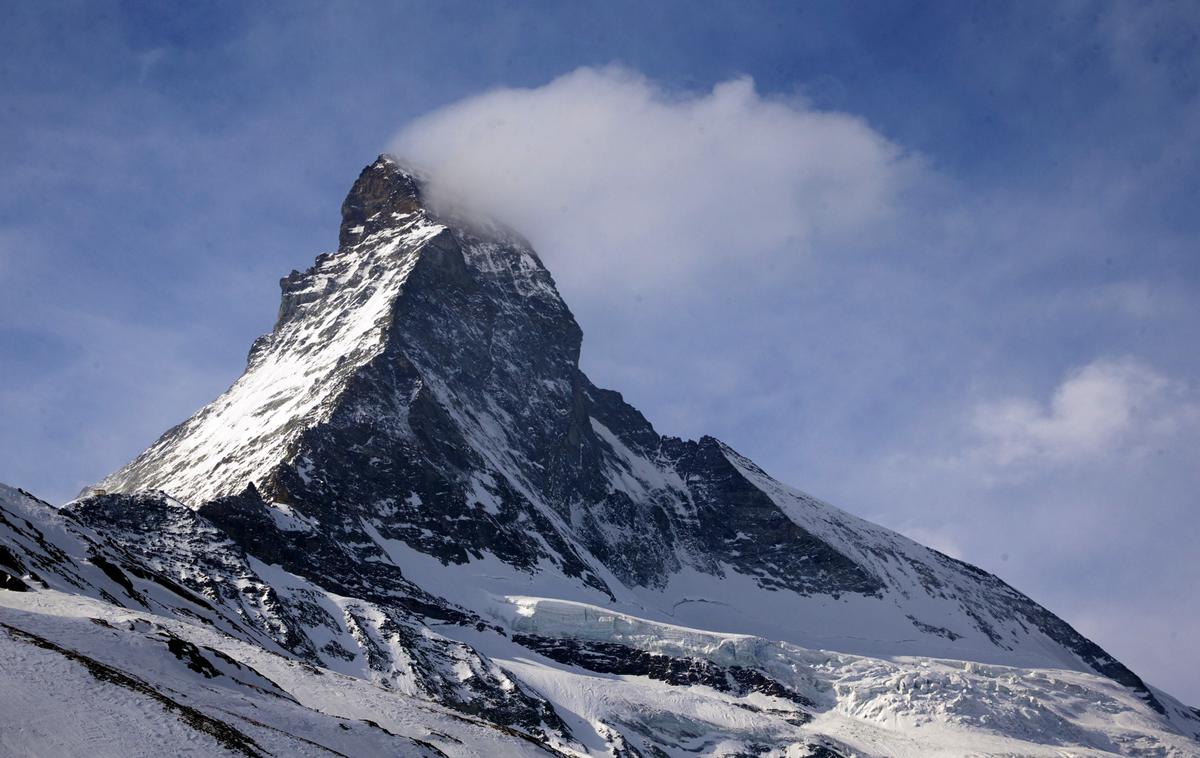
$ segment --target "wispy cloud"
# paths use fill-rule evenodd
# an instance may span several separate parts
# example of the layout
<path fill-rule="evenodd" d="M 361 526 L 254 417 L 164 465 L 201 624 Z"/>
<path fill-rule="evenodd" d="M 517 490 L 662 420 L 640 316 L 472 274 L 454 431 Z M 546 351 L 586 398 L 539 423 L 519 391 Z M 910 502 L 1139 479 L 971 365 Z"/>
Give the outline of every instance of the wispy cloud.
<path fill-rule="evenodd" d="M 1200 402 L 1183 382 L 1173 380 L 1132 358 L 1113 359 L 1101 358 L 1069 373 L 1045 402 L 1037 398 L 1013 397 L 981 403 L 973 412 L 972 427 L 978 442 L 967 454 L 981 466 L 989 466 L 1009 472 L 1021 472 L 1045 466 L 1084 462 L 1115 454 L 1142 456 L 1169 442 L 1174 434 L 1200 420 Z"/>

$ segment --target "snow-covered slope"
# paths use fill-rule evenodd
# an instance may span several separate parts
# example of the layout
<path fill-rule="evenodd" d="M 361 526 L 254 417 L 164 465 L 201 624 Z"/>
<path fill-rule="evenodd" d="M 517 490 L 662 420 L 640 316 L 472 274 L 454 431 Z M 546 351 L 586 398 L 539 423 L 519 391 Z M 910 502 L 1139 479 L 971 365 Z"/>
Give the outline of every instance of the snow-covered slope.
<path fill-rule="evenodd" d="M 381 688 L 365 680 L 314 667 L 221 634 L 203 624 L 170 619 L 48 589 L 37 593 L 0 593 L 0 725 L 0 756 L 160 756 L 164 755 L 315 756 L 446 756 L 547 755 L 543 740 L 411 696 Z"/>
<path fill-rule="evenodd" d="M 75 593 L 46 590 L 0 593 L 0 724 L 0 755 L 475 755 L 660 755 L 711 754 L 913 756 L 1016 755 L 1026 756 L 1195 755 L 1195 742 L 1171 729 L 1128 690 L 1101 676 L 1068 671 L 1014 668 L 921 658 L 883 659 L 809 650 L 748 635 L 729 635 L 651 622 L 588 604 L 532 597 L 496 598 L 494 617 L 505 629 L 454 626 L 454 633 L 553 705 L 570 737 L 547 732 L 538 736 L 459 712 L 363 678 L 313 666 L 230 635 L 202 621 L 123 607 Z"/>
<path fill-rule="evenodd" d="M 391 211 L 391 225 L 350 255 L 324 255 L 304 276 L 295 272 L 280 282 L 285 294 L 275 331 L 254 343 L 244 375 L 223 395 L 180 426 L 173 429 L 135 461 L 99 485 L 112 490 L 155 489 L 158 483 L 170 483 L 172 492 L 191 502 L 203 502 L 218 496 L 235 494 L 248 482 L 261 480 L 285 455 L 304 429 L 328 419 L 337 398 L 357 369 L 384 350 L 393 302 L 417 261 L 421 247 L 446 229 L 420 213 Z"/>
<path fill-rule="evenodd" d="M 865 755 L 913 756 L 985 754 L 1046 755 L 1112 753 L 1123 755 L 1151 754 L 1160 750 L 1186 755 L 1196 752 L 1196 744 L 1180 734 L 1163 738 L 1161 721 L 1126 689 L 1100 676 L 1060 670 L 1020 669 L 957 661 L 905 657 L 882 659 L 811 650 L 747 635 L 730 635 L 650 622 L 581 603 L 511 596 L 509 617 L 515 640 L 536 649 L 550 659 L 600 671 L 627 668 L 650 670 L 649 679 L 672 681 L 671 669 L 653 660 L 687 661 L 702 683 L 707 665 L 728 673 L 729 689 L 717 677 L 717 691 L 754 694 L 735 706 L 756 713 L 746 730 L 777 731 L 768 743 L 793 738 Z M 542 664 L 505 661 L 501 650 L 487 651 L 555 701 L 568 698 L 595 713 L 628 719 L 636 695 L 619 691 L 588 696 L 586 686 L 554 680 Z M 648 708 L 651 720 L 664 722 L 663 730 L 676 729 L 689 748 L 709 749 L 738 730 L 700 703 L 683 705 L 689 695 L 675 695 L 669 707 Z M 738 722 L 736 711 L 720 716 Z"/>
<path fill-rule="evenodd" d="M 115 495 L 87 498 L 59 511 L 24 492 L 0 485 L 0 583 L 14 592 L 54 590 L 167 619 L 199 623 L 233 639 L 312 665 L 318 665 L 413 697 L 421 697 L 539 735 L 560 728 L 550 707 L 468 646 L 435 632 L 434 625 L 480 624 L 477 617 L 414 588 L 397 574 L 376 579 L 378 590 L 352 595 L 321 587 L 248 555 L 202 516 L 161 494 Z"/>
<path fill-rule="evenodd" d="M 251 350 L 246 372 L 228 391 L 59 514 L 16 491 L 1 491 L 14 518 L 0 525 L 11 559 L 2 579 L 16 589 L 66 593 L 229 638 L 231 644 L 347 676 L 364 686 L 455 710 L 568 752 L 850 754 L 961 754 L 962 745 L 1020 755 L 1033 743 L 1090 751 L 1185 755 L 1200 727 L 1198 715 L 1164 695 L 1045 609 L 995 577 L 781 484 L 719 440 L 663 437 L 617 393 L 595 387 L 577 367 L 582 333 L 533 250 L 501 225 L 427 208 L 419 176 L 385 156 L 364 170 L 344 203 L 339 250 L 286 277 L 278 322 Z M 1021 710 L 1030 698 L 1056 703 L 1049 713 Z M 938 724 L 917 740 L 917 723 Z"/>

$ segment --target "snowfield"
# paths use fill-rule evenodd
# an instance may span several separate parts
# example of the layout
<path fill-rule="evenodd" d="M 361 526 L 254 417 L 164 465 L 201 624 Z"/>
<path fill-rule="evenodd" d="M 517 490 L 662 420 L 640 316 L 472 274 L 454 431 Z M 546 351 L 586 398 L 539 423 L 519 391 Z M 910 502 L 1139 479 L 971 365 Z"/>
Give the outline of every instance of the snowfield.
<path fill-rule="evenodd" d="M 575 739 L 544 747 L 513 732 L 358 678 L 292 661 L 212 629 L 55 591 L 0 592 L 0 724 L 0 754 L 36 756 L 279 755 L 463 755 L 467 756 L 610 755 L 616 727 L 636 749 L 656 747 L 669 755 L 733 754 L 753 743 L 795 745 L 762 754 L 807 756 L 820 744 L 858 756 L 1184 756 L 1200 755 L 1194 741 L 1169 729 L 1132 694 L 1105 677 L 1064 670 L 1026 669 L 907 657 L 890 660 L 810 650 L 745 635 L 726 635 L 651 622 L 582 603 L 527 597 L 501 598 L 510 636 L 461 629 L 461 637 L 552 702 L 570 726 Z M 553 660 L 512 641 L 518 634 L 609 643 L 662 655 L 758 668 L 812 702 L 811 707 L 762 693 L 738 696 L 701 685 L 675 686 L 648 676 L 603 674 Z"/>
<path fill-rule="evenodd" d="M 375 685 L 367 681 L 292 661 L 206 628 L 51 590 L 34 593 L 0 592 L 0 643 L 6 664 L 0 670 L 0 754 L 18 756 L 306 755 L 391 756 L 395 755 L 544 756 L 548 751 L 508 730 Z M 186 651 L 180 658 L 169 647 L 170 640 L 182 640 L 196 647 L 195 657 Z"/>
<path fill-rule="evenodd" d="M 1148 713 L 1142 701 L 1110 680 L 1095 675 L 1056 669 L 1023 669 L 959 661 L 906 657 L 883 659 L 811 650 L 747 635 L 730 635 L 655 623 L 581 603 L 510 596 L 512 631 L 543 636 L 611 642 L 668 656 L 706 659 L 723 666 L 744 666 L 761 670 L 817 702 L 815 717 L 805 730 L 837 741 L 864 755 L 920 756 L 1011 755 L 1197 755 L 1197 744 L 1179 734 L 1161 743 L 1162 723 Z"/>

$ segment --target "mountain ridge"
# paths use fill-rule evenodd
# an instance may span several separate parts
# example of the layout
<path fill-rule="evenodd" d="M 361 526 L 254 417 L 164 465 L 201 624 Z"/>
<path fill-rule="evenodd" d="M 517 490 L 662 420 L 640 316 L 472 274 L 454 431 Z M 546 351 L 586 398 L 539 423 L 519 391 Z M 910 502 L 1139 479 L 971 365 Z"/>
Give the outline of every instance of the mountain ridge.
<path fill-rule="evenodd" d="M 767 663 L 757 653 L 726 659 L 706 651 L 749 634 L 756 651 L 783 645 L 862 656 L 910 656 L 1099 674 L 1120 685 L 1172 730 L 1200 731 L 1200 721 L 1063 621 L 996 577 L 781 484 L 720 440 L 664 437 L 615 391 L 597 388 L 578 367 L 583 334 L 545 267 L 524 238 L 494 222 L 468 222 L 427 208 L 422 176 L 389 156 L 364 168 L 343 204 L 338 250 L 283 278 L 279 315 L 272 331 L 254 341 L 244 374 L 224 393 L 62 511 L 73 528 L 87 531 L 54 554 L 22 536 L 11 544 L 67 578 L 44 586 L 152 609 L 137 581 L 171 582 L 212 607 L 172 599 L 159 610 L 175 619 L 199 614 L 243 642 L 470 713 L 572 751 L 591 740 L 615 750 L 672 750 L 689 730 L 656 718 L 631 725 L 603 719 L 581 724 L 560 713 L 573 694 L 545 695 L 547 684 L 513 657 L 513 644 L 559 664 L 603 674 L 630 672 L 678 688 L 728 682 L 723 696 L 742 702 L 768 694 L 782 711 L 771 746 L 795 740 L 829 696 L 804 684 L 807 658 L 789 647 Z M 707 630 L 704 642 L 670 642 L 668 628 Z"/>
<path fill-rule="evenodd" d="M 625 584 L 664 583 L 661 567 L 679 563 L 678 542 L 688 537 L 706 540 L 697 557 L 711 573 L 715 558 L 760 576 L 760 581 L 800 592 L 878 594 L 884 584 L 827 542 L 813 538 L 758 488 L 739 477 L 725 457 L 726 446 L 709 436 L 695 442 L 660 437 L 640 413 L 591 384 L 578 368 L 583 333 L 557 294 L 551 277 L 528 246 L 506 251 L 445 225 L 422 205 L 421 179 L 393 157 L 383 155 L 363 171 L 343 204 L 342 247 L 302 275 L 293 274 L 282 281 L 281 326 L 329 290 L 339 258 L 353 269 L 341 275 L 355 298 L 369 304 L 384 292 L 399 310 L 409 299 L 418 301 L 400 317 L 356 305 L 350 333 L 367 320 L 382 333 L 363 356 L 340 354 L 337 363 L 367 369 L 376 357 L 384 363 L 382 376 L 351 374 L 337 392 L 356 380 L 386 386 L 369 400 L 349 397 L 350 437 L 376 436 L 385 419 L 401 429 L 393 448 L 377 451 L 392 458 L 414 440 L 421 448 L 414 457 L 435 464 L 421 476 L 441 478 L 440 471 L 464 468 L 463 453 L 476 447 L 496 459 L 491 482 L 469 479 L 461 507 L 451 511 L 450 518 L 466 517 L 473 501 L 497 509 L 507 499 L 518 502 L 518 514 L 535 521 L 543 537 L 556 543 L 550 551 L 566 573 L 608 586 L 570 544 L 572 536 Z M 460 563 L 465 558 L 459 545 L 484 545 L 508 562 L 528 569 L 548 551 L 512 549 L 523 541 L 520 533 L 509 528 L 502 541 L 445 527 L 409 508 L 400 526 L 402 541 Z M 667 458 L 680 478 L 676 481 L 657 482 L 639 503 L 622 488 L 605 494 L 604 467 L 580 465 L 585 457 L 617 457 L 613 469 L 631 471 L 653 455 Z M 473 244 L 482 249 L 473 267 L 507 290 L 508 301 L 485 291 L 486 301 L 527 308 L 531 300 L 541 308 L 503 333 L 503 309 L 457 331 L 448 325 L 481 306 L 463 255 Z M 256 485 L 268 502 L 278 496 L 285 503 L 309 487 L 300 465 L 279 467 Z M 312 455 L 329 455 L 322 472 L 328 477 L 333 464 L 343 468 L 342 486 L 363 488 L 361 450 L 345 460 L 320 439 Z M 682 480 L 704 473 L 726 484 L 707 509 L 697 502 L 708 494 L 687 488 Z M 752 541 L 728 522 L 754 510 L 770 536 Z M 180 493 L 176 468 L 147 484 L 196 500 L 209 500 L 212 489 Z M 539 440 L 513 451 L 519 444 L 507 430 L 524 423 L 543 423 L 552 415 Z M 1132 672 L 1087 648 L 1090 657 L 1154 699 Z M 419 416 L 409 404 L 384 417 L 378 411 L 393 401 L 400 385 L 413 392 Z M 387 482 L 388 492 L 409 489 L 424 503 L 437 497 L 434 487 L 416 487 L 407 479 Z M 290 349 L 290 332 L 278 329 L 257 341 L 247 374 L 273 338 Z M 508 370 L 503 382 L 489 382 L 497 370 L 494 352 L 503 348 L 501 360 L 524 360 L 520 372 Z M 454 544 L 449 547 L 407 538 L 416 522 Z M 588 513 L 573 511 L 569 500 L 584 494 L 594 498 Z M 311 499 L 319 508 L 339 495 L 319 486 Z M 119 473 L 98 485 L 110 491 L 141 487 L 122 484 Z M 752 566 L 730 541 L 757 545 Z M 971 619 L 993 643 L 1004 644 L 986 621 Z M 244 476 L 218 494 L 227 496 L 255 482 Z M 353 497 L 358 503 L 378 494 L 374 482 Z M 524 404 L 532 399 L 547 407 L 519 418 Z M 620 449 L 623 436 L 653 447 Z M 543 491 L 550 507 L 541 509 L 527 507 Z M 356 279 L 369 262 L 373 276 L 363 287 Z M 379 259 L 379 248 L 399 264 L 390 270 Z M 322 336 L 329 334 L 327 308 L 320 309 Z M 413 287 L 409 278 L 428 273 L 424 287 Z M 371 250 L 361 263 L 350 256 L 365 246 Z M 433 429 L 403 429 L 416 418 Z M 402 350 L 393 362 L 385 360 L 389 346 Z M 480 396 L 468 405 L 457 401 L 467 392 Z M 675 524 L 666 506 L 684 510 Z M 640 526 L 660 525 L 649 539 Z M 515 234 L 503 241 L 514 246 L 523 244 Z M 579 461 L 563 462 L 562 447 Z M 515 262 L 525 265 L 519 273 L 505 270 Z M 724 534 L 721 543 L 698 535 Z M 310 428 L 319 427 L 327 418 L 317 415 Z M 604 450 L 598 438 L 606 433 L 609 450 Z M 337 403 L 342 395 L 329 391 L 330 403 Z M 606 511 L 607 520 L 593 518 L 596 510 Z M 402 246 L 390 242 L 395 236 L 407 240 Z M 515 348 L 502 342 L 505 336 L 519 344 Z M 498 394 L 507 407 L 494 408 Z M 518 397 L 512 384 L 525 385 Z M 461 437 L 453 445 L 443 443 L 453 436 Z M 624 452 L 633 452 L 636 457 L 620 460 Z M 603 421 L 619 425 L 615 434 Z M 469 341 L 487 331 L 476 345 Z M 461 439 L 475 431 L 476 440 Z M 519 282 L 533 283 L 522 291 Z M 544 353 L 531 361 L 534 350 Z M 969 572 L 990 576 L 972 567 Z"/>

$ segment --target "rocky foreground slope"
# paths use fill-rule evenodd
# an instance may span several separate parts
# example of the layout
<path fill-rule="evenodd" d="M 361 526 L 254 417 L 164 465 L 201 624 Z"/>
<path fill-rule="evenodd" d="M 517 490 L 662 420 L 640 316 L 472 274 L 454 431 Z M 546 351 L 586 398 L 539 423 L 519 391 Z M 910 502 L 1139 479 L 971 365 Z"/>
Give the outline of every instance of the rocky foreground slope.
<path fill-rule="evenodd" d="M 4 670 L 0 718 L 33 726 L 0 734 L 0 749 L 52 748 L 58 738 L 45 707 L 83 714 L 100 699 L 162 741 L 166 723 L 208 752 L 496 755 L 543 751 L 595 755 L 1197 755 L 1200 751 L 1200 715 L 1157 690 L 1053 614 L 991 575 L 782 485 L 721 441 L 663 437 L 617 393 L 595 387 L 577 367 L 582 333 L 533 250 L 500 225 L 428 208 L 418 175 L 383 156 L 364 170 L 344 203 L 339 250 L 284 278 L 278 322 L 251 349 L 246 371 L 230 389 L 85 495 L 59 511 L 16 489 L 0 491 L 0 641 L 21 664 Z M 94 738 L 114 756 L 137 734 L 105 729 L 97 715 Z"/>

